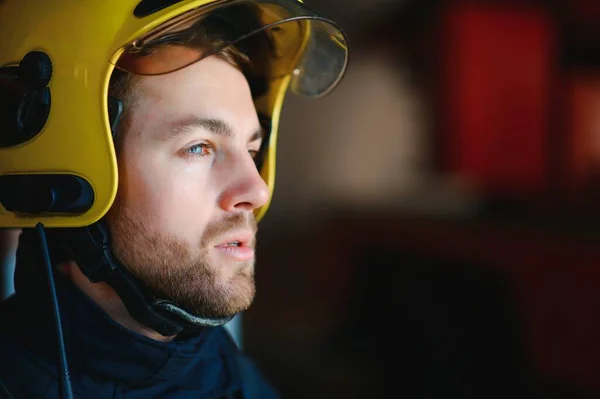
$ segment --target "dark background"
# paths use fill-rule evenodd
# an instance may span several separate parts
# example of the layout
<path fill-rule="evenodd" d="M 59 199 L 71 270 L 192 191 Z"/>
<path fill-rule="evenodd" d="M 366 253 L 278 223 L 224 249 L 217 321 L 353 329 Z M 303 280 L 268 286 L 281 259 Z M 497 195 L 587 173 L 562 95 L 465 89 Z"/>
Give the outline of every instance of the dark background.
<path fill-rule="evenodd" d="M 600 208 L 597 204 L 600 192 L 600 1 L 345 1 L 306 2 L 346 27 L 353 51 L 348 74 L 336 92 L 315 103 L 289 96 L 284 107 L 278 152 L 278 171 L 273 202 L 259 232 L 256 303 L 243 317 L 244 345 L 288 398 L 482 398 L 600 398 Z"/>
<path fill-rule="evenodd" d="M 280 131 L 276 185 L 272 206 L 259 227 L 256 301 L 241 319 L 243 346 L 287 399 L 354 398 L 468 399 L 523 398 L 565 399 L 600 398 L 600 210 L 597 204 L 600 194 L 600 3 L 596 0 L 542 1 L 308 0 L 304 2 L 340 23 L 349 33 L 352 55 L 348 73 L 335 93 L 315 102 L 289 96 L 284 106 Z"/>

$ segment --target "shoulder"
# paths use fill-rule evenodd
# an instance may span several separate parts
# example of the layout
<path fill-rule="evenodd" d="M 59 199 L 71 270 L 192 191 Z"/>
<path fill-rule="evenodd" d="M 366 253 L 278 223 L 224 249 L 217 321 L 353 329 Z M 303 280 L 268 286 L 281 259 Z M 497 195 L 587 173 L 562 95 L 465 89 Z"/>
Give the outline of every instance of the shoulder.
<path fill-rule="evenodd" d="M 32 316 L 23 314 L 17 315 L 18 308 L 10 299 L 0 303 L 0 359 L 0 398 L 45 397 L 49 388 L 55 384 L 56 379 L 44 365 L 43 361 L 35 356 L 23 344 L 20 338 L 33 333 L 19 327 L 21 319 Z"/>
<path fill-rule="evenodd" d="M 44 397 L 50 388 L 54 386 L 57 380 L 50 372 L 43 367 L 29 352 L 24 349 L 17 343 L 0 335 L 0 398 L 11 398 L 11 393 L 14 398 L 36 397 L 40 398 Z"/>
<path fill-rule="evenodd" d="M 219 333 L 222 339 L 229 348 L 232 361 L 232 365 L 240 379 L 244 395 L 244 399 L 280 399 L 280 394 L 272 384 L 265 376 L 253 360 L 241 349 L 237 345 L 230 333 L 224 328 L 219 328 Z"/>

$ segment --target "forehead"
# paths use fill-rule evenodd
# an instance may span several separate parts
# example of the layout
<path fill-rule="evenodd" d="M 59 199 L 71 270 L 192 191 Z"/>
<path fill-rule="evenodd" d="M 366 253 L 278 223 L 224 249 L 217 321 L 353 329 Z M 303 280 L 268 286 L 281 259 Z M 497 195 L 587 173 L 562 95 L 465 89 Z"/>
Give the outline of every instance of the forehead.
<path fill-rule="evenodd" d="M 154 111 L 161 114 L 162 118 L 171 120 L 186 116 L 195 115 L 201 117 L 207 117 L 224 120 L 233 126 L 251 124 L 256 127 L 258 120 L 249 85 L 243 74 L 236 67 L 214 55 L 180 70 L 162 75 L 140 77 L 138 81 L 138 100 L 148 113 Z"/>

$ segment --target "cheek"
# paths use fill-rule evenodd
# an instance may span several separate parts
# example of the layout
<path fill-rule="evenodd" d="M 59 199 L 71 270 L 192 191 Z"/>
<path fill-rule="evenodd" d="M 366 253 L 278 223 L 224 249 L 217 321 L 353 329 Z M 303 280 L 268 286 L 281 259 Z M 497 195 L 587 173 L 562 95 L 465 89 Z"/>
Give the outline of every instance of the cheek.
<path fill-rule="evenodd" d="M 211 192 L 208 172 L 205 166 L 193 162 L 189 163 L 174 157 L 165 156 L 154 151 L 147 151 L 144 155 L 132 157 L 125 167 L 123 184 L 125 188 L 127 204 L 136 211 L 140 217 L 144 219 L 147 226 L 163 233 L 171 233 L 179 235 L 192 236 L 201 234 L 209 220 L 215 203 L 215 194 Z"/>

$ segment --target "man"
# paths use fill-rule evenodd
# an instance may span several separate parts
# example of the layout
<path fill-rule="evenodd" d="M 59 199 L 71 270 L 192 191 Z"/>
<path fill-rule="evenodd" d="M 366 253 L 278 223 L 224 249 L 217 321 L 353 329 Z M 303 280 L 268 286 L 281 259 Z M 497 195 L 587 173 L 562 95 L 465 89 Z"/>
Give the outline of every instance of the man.
<path fill-rule="evenodd" d="M 22 227 L 17 254 L 14 295 L 0 305 L 0 397 L 29 398 L 74 397 L 95 398 L 276 398 L 277 391 L 233 342 L 222 325 L 250 306 L 254 296 L 254 252 L 258 220 L 264 215 L 273 191 L 276 131 L 283 98 L 288 87 L 296 93 L 318 98 L 337 85 L 347 66 L 346 38 L 337 26 L 294 0 L 214 1 L 200 0 L 105 0 L 96 2 L 73 0 L 8 0 L 0 3 L 0 34 L 7 43 L 0 51 L 0 203 L 0 227 Z"/>

